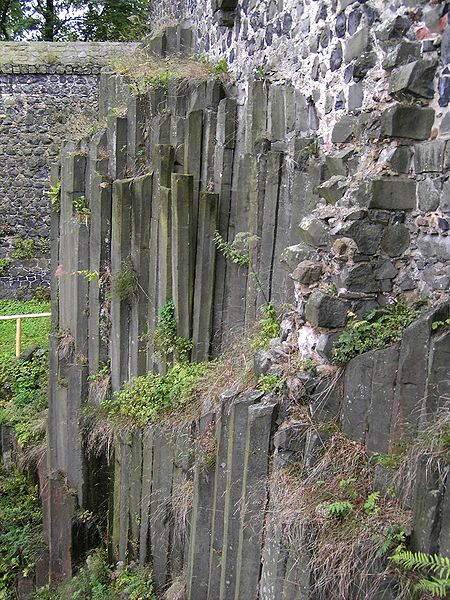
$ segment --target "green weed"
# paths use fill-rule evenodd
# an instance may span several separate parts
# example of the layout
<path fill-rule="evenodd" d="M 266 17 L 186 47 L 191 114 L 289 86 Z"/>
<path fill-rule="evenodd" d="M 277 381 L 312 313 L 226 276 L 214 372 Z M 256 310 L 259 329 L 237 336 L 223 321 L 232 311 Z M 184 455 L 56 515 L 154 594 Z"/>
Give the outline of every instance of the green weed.
<path fill-rule="evenodd" d="M 276 395 L 281 393 L 284 387 L 285 383 L 284 379 L 281 375 L 273 374 L 263 374 L 259 377 L 257 386 L 262 392 Z"/>
<path fill-rule="evenodd" d="M 418 316 L 419 311 L 413 307 L 409 307 L 399 302 L 394 302 L 390 307 L 371 310 L 363 320 L 357 320 L 354 314 L 350 313 L 351 320 L 335 344 L 333 350 L 334 361 L 338 364 L 345 364 L 354 357 L 364 352 L 385 347 L 400 340 L 403 332 Z"/>
<path fill-rule="evenodd" d="M 13 241 L 13 246 L 14 250 L 11 254 L 12 257 L 18 260 L 28 260 L 33 258 L 35 253 L 35 247 L 34 240 L 30 238 L 24 238 L 21 236 L 17 236 Z"/>
<path fill-rule="evenodd" d="M 1 277 L 6 275 L 9 269 L 10 265 L 10 260 L 6 258 L 0 258 L 0 275 Z"/>
<path fill-rule="evenodd" d="M 270 340 L 279 336 L 281 319 L 272 303 L 269 303 L 261 308 L 262 316 L 259 322 L 258 328 L 258 332 L 254 335 L 250 341 L 250 346 L 252 350 L 257 351 L 257 350 L 267 348 Z"/>

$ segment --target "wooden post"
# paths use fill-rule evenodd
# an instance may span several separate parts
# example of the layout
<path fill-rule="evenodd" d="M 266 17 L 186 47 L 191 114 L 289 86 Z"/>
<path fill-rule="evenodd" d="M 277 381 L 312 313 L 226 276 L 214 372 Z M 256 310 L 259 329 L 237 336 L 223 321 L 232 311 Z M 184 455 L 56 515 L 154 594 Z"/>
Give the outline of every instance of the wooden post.
<path fill-rule="evenodd" d="M 21 318 L 17 318 L 16 321 L 16 357 L 19 357 L 21 352 Z"/>

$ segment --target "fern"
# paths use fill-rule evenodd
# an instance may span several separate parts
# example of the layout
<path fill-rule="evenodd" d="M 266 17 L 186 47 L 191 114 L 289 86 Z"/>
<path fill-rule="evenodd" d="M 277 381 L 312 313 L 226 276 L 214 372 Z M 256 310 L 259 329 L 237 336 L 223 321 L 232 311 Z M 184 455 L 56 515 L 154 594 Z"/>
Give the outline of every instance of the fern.
<path fill-rule="evenodd" d="M 353 504 L 347 500 L 337 501 L 329 504 L 325 507 L 326 515 L 333 518 L 342 518 L 348 515 L 353 509 Z"/>
<path fill-rule="evenodd" d="M 415 587 L 417 590 L 426 591 L 438 597 L 445 597 L 450 590 L 450 558 L 435 554 L 428 554 L 424 552 L 414 552 L 406 549 L 401 544 L 390 558 L 393 563 L 401 567 L 407 571 L 417 571 L 424 570 L 434 574 L 427 578 L 422 578 Z"/>
<path fill-rule="evenodd" d="M 380 492 L 375 491 L 377 492 L 373 492 L 368 495 L 367 499 L 363 505 L 363 509 L 366 514 L 373 514 L 378 512 L 379 510 L 378 502 L 380 497 Z"/>
<path fill-rule="evenodd" d="M 416 591 L 422 591 L 427 592 L 434 596 L 443 598 L 447 597 L 447 594 L 450 589 L 450 580 L 441 579 L 432 576 L 428 579 L 421 579 L 415 586 Z"/>

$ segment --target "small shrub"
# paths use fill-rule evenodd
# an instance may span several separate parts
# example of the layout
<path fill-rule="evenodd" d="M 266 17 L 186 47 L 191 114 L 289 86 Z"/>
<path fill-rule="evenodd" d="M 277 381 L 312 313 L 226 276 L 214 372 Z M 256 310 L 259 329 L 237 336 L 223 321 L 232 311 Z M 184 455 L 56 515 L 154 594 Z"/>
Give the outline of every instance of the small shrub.
<path fill-rule="evenodd" d="M 40 287 L 33 288 L 33 301 L 41 303 L 49 303 L 51 295 L 50 288 L 42 286 L 38 286 Z"/>
<path fill-rule="evenodd" d="M 10 264 L 10 260 L 6 258 L 0 258 L 0 276 L 5 276 L 7 273 L 9 269 Z"/>
<path fill-rule="evenodd" d="M 276 395 L 281 393 L 284 387 L 285 383 L 284 379 L 281 375 L 273 374 L 264 374 L 259 377 L 258 382 L 258 387 L 262 392 Z"/>
<path fill-rule="evenodd" d="M 215 244 L 218 251 L 220 251 L 226 259 L 230 260 L 231 262 L 240 266 L 248 267 L 250 265 L 249 244 L 248 239 L 242 244 L 241 242 L 241 248 L 237 248 L 237 235 L 233 243 L 226 242 L 217 230 L 215 232 L 213 238 Z"/>
<path fill-rule="evenodd" d="M 259 322 L 259 332 L 251 339 L 250 343 L 251 349 L 255 351 L 267 347 L 271 339 L 278 337 L 280 333 L 280 329 L 281 319 L 272 303 L 269 303 L 261 308 L 262 316 Z"/>
<path fill-rule="evenodd" d="M 19 260 L 28 260 L 34 258 L 35 249 L 35 245 L 33 239 L 29 238 L 24 238 L 18 235 L 13 241 L 13 245 L 14 249 L 12 253 L 12 257 Z"/>
<path fill-rule="evenodd" d="M 7 425 L 14 430 L 19 444 L 23 447 L 27 444 L 38 444 L 43 440 L 45 433 L 45 423 L 43 419 L 47 406 L 47 388 L 48 366 L 47 353 L 40 349 L 28 360 L 17 360 L 7 357 L 0 360 L 0 424 Z"/>
<path fill-rule="evenodd" d="M 124 301 L 132 295 L 135 294 L 138 288 L 138 275 L 130 259 L 123 262 L 120 271 L 117 272 L 113 279 L 113 290 L 115 294 L 120 301 Z"/>
<path fill-rule="evenodd" d="M 45 255 L 49 253 L 51 248 L 50 240 L 48 238 L 40 237 L 37 243 L 37 248 L 40 253 Z"/>
<path fill-rule="evenodd" d="M 350 313 L 351 320 L 335 344 L 333 350 L 334 361 L 338 364 L 345 364 L 354 357 L 364 352 L 385 347 L 400 340 L 404 329 L 410 325 L 419 314 L 418 310 L 395 301 L 390 307 L 371 310 L 362 321 L 356 320 L 355 315 Z"/>
<path fill-rule="evenodd" d="M 354 507 L 351 501 L 345 500 L 340 501 L 336 501 L 330 503 L 324 507 L 326 515 L 331 518 L 343 518 L 347 516 L 352 512 Z"/>
<path fill-rule="evenodd" d="M 166 361 L 173 357 L 175 361 L 184 361 L 188 360 L 190 352 L 192 348 L 192 342 L 183 337 L 177 335 L 177 323 L 175 317 L 175 306 L 173 300 L 169 300 L 159 311 L 158 320 L 158 325 L 155 330 L 153 339 L 156 356 L 161 360 Z"/>
<path fill-rule="evenodd" d="M 317 364 L 312 358 L 308 357 L 307 358 L 301 359 L 299 363 L 300 368 L 304 371 L 308 373 L 313 376 L 317 376 Z"/>

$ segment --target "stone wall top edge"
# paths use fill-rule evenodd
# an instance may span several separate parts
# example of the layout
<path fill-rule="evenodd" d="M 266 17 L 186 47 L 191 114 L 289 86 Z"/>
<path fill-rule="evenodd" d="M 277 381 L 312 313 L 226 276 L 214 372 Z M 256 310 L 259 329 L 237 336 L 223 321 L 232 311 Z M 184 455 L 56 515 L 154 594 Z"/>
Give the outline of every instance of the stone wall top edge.
<path fill-rule="evenodd" d="M 42 73 L 42 67 L 52 67 L 56 66 L 82 68 L 96 66 L 100 67 L 105 66 L 119 55 L 135 51 L 139 46 L 139 42 L 0 42 L 0 72 L 13 72 L 12 67 L 29 68 L 28 72 Z"/>

